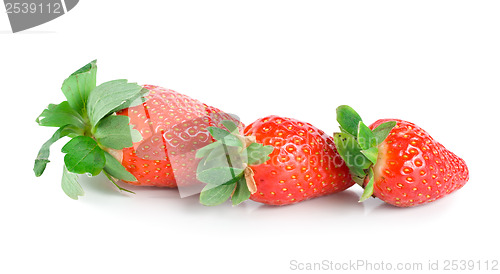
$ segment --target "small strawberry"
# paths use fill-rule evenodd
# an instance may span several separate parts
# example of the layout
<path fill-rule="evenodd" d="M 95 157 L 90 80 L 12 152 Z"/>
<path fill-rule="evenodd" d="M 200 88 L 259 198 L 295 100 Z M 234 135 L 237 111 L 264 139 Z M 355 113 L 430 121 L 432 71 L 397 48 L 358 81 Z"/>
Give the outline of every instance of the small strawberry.
<path fill-rule="evenodd" d="M 233 204 L 238 204 L 249 198 L 255 201 L 272 205 L 286 205 L 296 203 L 307 199 L 330 194 L 344 190 L 354 184 L 350 177 L 349 170 L 337 152 L 332 138 L 310 124 L 293 119 L 274 116 L 269 116 L 258 120 L 245 128 L 245 137 L 214 129 L 210 129 L 213 136 L 221 142 L 220 147 L 214 147 L 215 143 L 199 151 L 198 156 L 204 157 L 198 168 L 198 179 L 208 184 L 201 193 L 200 200 L 204 205 L 214 205 L 219 204 L 231 197 Z M 228 130 L 233 132 L 234 125 L 228 125 Z"/>
<path fill-rule="evenodd" d="M 65 165 L 63 171 L 62 188 L 69 197 L 76 199 L 84 193 L 77 181 L 77 174 L 88 174 L 93 176 L 104 173 L 119 190 L 129 191 L 115 184 L 118 179 L 137 185 L 150 185 L 174 187 L 176 183 L 195 180 L 198 161 L 194 156 L 198 148 L 213 141 L 205 128 L 209 126 L 220 125 L 221 121 L 229 119 L 238 122 L 234 118 L 198 101 L 170 90 L 148 85 L 143 87 L 125 80 L 114 80 L 96 86 L 97 61 L 93 61 L 69 76 L 63 83 L 62 90 L 67 100 L 57 105 L 53 104 L 49 105 L 36 120 L 39 125 L 58 128 L 51 138 L 43 144 L 35 161 L 34 170 L 36 176 L 42 175 L 49 161 L 50 147 L 53 143 L 64 137 L 72 138 L 62 149 Z"/>
<path fill-rule="evenodd" d="M 469 172 L 464 160 L 449 151 L 441 144 L 436 141 L 425 131 L 413 123 L 397 119 L 385 119 L 379 120 L 369 126 L 365 125 L 358 114 L 351 108 L 347 106 L 340 106 L 337 110 L 337 119 L 341 126 L 342 133 L 335 133 L 334 138 L 340 154 L 349 167 L 356 182 L 364 187 L 365 189 L 360 201 L 363 201 L 373 195 L 390 204 L 401 207 L 408 207 L 435 201 L 462 187 L 469 180 Z"/>

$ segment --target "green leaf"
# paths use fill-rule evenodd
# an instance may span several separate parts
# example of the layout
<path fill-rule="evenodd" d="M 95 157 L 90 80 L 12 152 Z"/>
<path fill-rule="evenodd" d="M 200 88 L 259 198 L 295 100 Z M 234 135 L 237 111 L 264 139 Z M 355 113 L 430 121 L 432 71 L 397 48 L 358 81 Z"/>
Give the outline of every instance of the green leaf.
<path fill-rule="evenodd" d="M 70 126 L 71 125 L 67 125 L 60 128 L 53 134 L 51 138 L 44 143 L 39 151 L 37 156 L 35 160 L 34 168 L 33 169 L 36 176 L 38 177 L 42 175 L 46 167 L 47 163 L 49 163 L 48 157 L 50 156 L 50 146 L 57 141 L 63 137 L 67 136 L 68 134 L 73 133 L 75 129 Z"/>
<path fill-rule="evenodd" d="M 198 166 L 197 172 L 199 173 L 205 170 L 217 167 L 230 167 L 239 168 L 243 169 L 246 162 L 246 157 L 242 157 L 240 150 L 240 148 L 227 146 L 221 144 L 221 145 L 211 150 L 200 162 Z"/>
<path fill-rule="evenodd" d="M 234 134 L 235 134 L 239 133 L 237 125 L 232 121 L 230 120 L 224 120 L 220 123 L 222 123 L 222 125 L 228 129 L 228 131 Z"/>
<path fill-rule="evenodd" d="M 40 114 L 36 121 L 40 126 L 55 127 L 61 127 L 70 124 L 82 129 L 82 134 L 85 126 L 83 119 L 69 104 L 66 100 L 59 104 L 60 105 L 51 104 Z"/>
<path fill-rule="evenodd" d="M 68 171 L 79 174 L 89 173 L 94 176 L 99 174 L 102 170 L 105 164 L 105 155 L 103 150 L 98 145 L 96 141 L 89 137 L 85 136 L 79 136 L 72 139 L 62 148 L 62 152 L 66 153 L 64 160 Z"/>
<path fill-rule="evenodd" d="M 197 179 L 202 182 L 212 185 L 217 185 L 230 184 L 236 182 L 243 173 L 244 169 L 236 168 L 226 166 L 217 167 L 213 168 L 197 173 Z"/>
<path fill-rule="evenodd" d="M 364 186 L 364 191 L 359 201 L 360 202 L 362 202 L 369 198 L 373 195 L 374 187 L 374 174 L 372 169 L 370 168 L 368 176 L 369 176 L 369 181 L 365 187 Z"/>
<path fill-rule="evenodd" d="M 222 142 L 218 141 L 214 142 L 213 142 L 197 150 L 195 157 L 198 158 L 202 158 L 206 156 L 214 149 L 218 147 L 223 145 Z"/>
<path fill-rule="evenodd" d="M 359 185 L 363 187 L 364 183 L 364 180 L 366 176 L 366 174 L 362 177 L 357 176 L 353 174 L 352 173 L 351 171 L 351 176 L 354 182 Z"/>
<path fill-rule="evenodd" d="M 341 132 L 344 133 L 349 134 L 351 133 L 347 132 L 344 128 L 341 127 L 343 126 L 339 126 Z"/>
<path fill-rule="evenodd" d="M 349 168 L 352 173 L 357 176 L 362 177 L 366 176 L 365 169 L 369 168 L 371 163 L 366 156 L 361 153 L 361 149 L 354 136 L 346 133 L 334 133 L 334 141 L 338 152 Z"/>
<path fill-rule="evenodd" d="M 248 164 L 251 165 L 257 165 L 262 164 L 269 160 L 270 159 L 269 154 L 273 152 L 274 148 L 274 147 L 269 145 L 263 146 L 262 144 L 258 143 L 251 143 L 246 149 L 246 154 L 248 158 Z"/>
<path fill-rule="evenodd" d="M 370 148 L 378 146 L 377 145 L 377 141 L 372 131 L 361 121 L 359 121 L 357 136 L 357 140 L 362 150 L 367 150 Z"/>
<path fill-rule="evenodd" d="M 223 166 L 228 166 L 227 159 L 226 157 L 222 157 L 219 159 L 209 161 L 208 162 L 206 157 L 205 157 L 201 159 L 197 167 L 197 174 L 210 169 Z"/>
<path fill-rule="evenodd" d="M 81 186 L 78 182 L 77 179 L 78 179 L 78 175 L 73 173 L 70 173 L 64 165 L 63 169 L 63 173 L 62 177 L 61 186 L 66 195 L 73 199 L 77 200 L 79 195 L 80 196 L 84 196 L 84 192 Z"/>
<path fill-rule="evenodd" d="M 228 135 L 230 135 L 230 132 L 228 131 L 217 127 L 211 126 L 212 127 L 207 127 L 208 132 L 209 131 L 213 138 L 217 140 L 221 140 L 222 139 Z"/>
<path fill-rule="evenodd" d="M 104 171 L 106 172 L 113 177 L 120 180 L 124 180 L 126 181 L 133 182 L 137 181 L 137 180 L 134 175 L 133 175 L 128 171 L 126 169 L 123 165 L 110 154 L 108 152 L 104 151 L 105 159 Z"/>
<path fill-rule="evenodd" d="M 235 190 L 231 198 L 232 204 L 235 206 L 249 199 L 251 195 L 251 194 L 247 186 L 246 180 L 244 176 L 237 181 Z"/>
<path fill-rule="evenodd" d="M 365 156 L 374 164 L 376 164 L 378 159 L 378 151 L 379 153 L 378 147 L 371 147 L 371 148 L 364 150 L 361 151 L 361 153 Z"/>
<path fill-rule="evenodd" d="M 96 64 L 97 60 L 93 60 L 93 61 L 87 64 L 79 69 L 70 75 L 72 76 L 85 73 L 91 71 L 92 69 L 96 69 Z"/>
<path fill-rule="evenodd" d="M 129 83 L 124 79 L 106 82 L 96 87 L 89 96 L 87 106 L 88 116 L 93 127 L 104 117 L 111 113 L 133 105 L 142 102 L 140 99 L 149 91 L 134 83 Z"/>
<path fill-rule="evenodd" d="M 226 156 L 226 154 L 227 146 L 221 143 L 219 146 L 213 148 L 210 153 L 206 156 L 206 162 L 217 161 L 219 161 L 223 164 L 221 165 L 226 165 L 233 166 L 229 162 Z"/>
<path fill-rule="evenodd" d="M 141 138 L 140 132 L 134 129 L 129 125 L 130 119 L 129 117 L 120 115 L 111 115 L 102 119 L 96 127 L 95 130 L 94 136 L 99 143 L 103 146 L 118 150 L 129 147 L 133 146 L 133 141 Z"/>
<path fill-rule="evenodd" d="M 213 206 L 218 205 L 224 202 L 229 199 L 235 188 L 236 183 L 234 181 L 232 184 L 220 185 L 213 185 L 209 184 L 204 187 L 200 194 L 200 203 L 207 206 Z"/>
<path fill-rule="evenodd" d="M 397 123 L 396 121 L 387 121 L 389 122 L 385 122 L 376 127 L 373 131 L 373 133 L 377 141 L 377 144 L 381 144 L 387 137 L 390 133 L 391 131 Z"/>
<path fill-rule="evenodd" d="M 350 171 L 352 175 L 360 178 L 364 180 L 363 178 L 366 176 L 366 172 L 361 168 L 357 166 L 349 166 Z"/>
<path fill-rule="evenodd" d="M 135 194 L 135 192 L 129 190 L 121 187 L 117 184 L 116 179 L 109 174 L 108 172 L 104 171 L 103 172 L 104 174 L 108 179 L 115 187 L 121 191 L 124 191 L 130 193 Z"/>
<path fill-rule="evenodd" d="M 221 141 L 224 144 L 228 146 L 234 146 L 243 148 L 243 145 L 240 139 L 236 136 L 232 134 L 227 131 L 217 127 L 207 127 L 208 131 L 210 132 L 214 139 Z"/>
<path fill-rule="evenodd" d="M 346 105 L 340 105 L 336 110 L 337 116 L 337 120 L 341 126 L 341 130 L 342 130 L 354 136 L 357 136 L 359 122 L 363 120 L 361 118 L 359 115 L 355 110 L 350 107 Z"/>
<path fill-rule="evenodd" d="M 79 113 L 83 113 L 90 93 L 96 86 L 96 71 L 97 73 L 96 59 L 78 70 L 72 74 L 64 81 L 61 89 L 67 99 L 69 104 L 73 109 Z"/>

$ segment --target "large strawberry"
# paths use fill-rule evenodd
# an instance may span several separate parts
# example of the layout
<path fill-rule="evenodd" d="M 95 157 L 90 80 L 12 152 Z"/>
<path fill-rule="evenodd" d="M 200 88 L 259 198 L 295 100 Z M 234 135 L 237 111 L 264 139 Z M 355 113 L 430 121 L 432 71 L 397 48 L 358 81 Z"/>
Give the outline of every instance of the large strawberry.
<path fill-rule="evenodd" d="M 369 126 L 365 125 L 358 114 L 348 106 L 340 106 L 337 110 L 337 119 L 341 126 L 341 133 L 335 133 L 334 138 L 339 152 L 349 167 L 355 180 L 365 188 L 361 201 L 365 200 L 373 195 L 390 204 L 401 207 L 408 207 L 435 201 L 462 187 L 469 180 L 469 172 L 464 160 L 449 151 L 441 144 L 436 141 L 425 131 L 413 123 L 397 119 L 385 119 L 379 120 Z"/>
<path fill-rule="evenodd" d="M 349 170 L 337 152 L 332 138 L 310 124 L 293 119 L 274 116 L 269 116 L 258 120 L 245 128 L 245 138 L 234 133 L 234 125 L 227 123 L 228 132 L 214 128 L 209 129 L 214 137 L 221 144 L 214 143 L 198 151 L 198 157 L 204 157 L 198 168 L 198 178 L 208 184 L 200 195 L 200 202 L 206 205 L 214 205 L 219 204 L 231 197 L 233 204 L 238 204 L 249 198 L 255 201 L 272 205 L 284 205 L 296 203 L 307 199 L 342 191 L 354 184 L 349 173 Z"/>
<path fill-rule="evenodd" d="M 221 120 L 233 118 L 196 100 L 172 91 L 153 86 L 142 86 L 122 80 L 109 81 L 96 87 L 96 62 L 93 61 L 69 76 L 63 83 L 62 90 L 67 100 L 57 105 L 50 104 L 37 119 L 39 125 L 59 128 L 49 140 L 43 144 L 35 161 L 34 171 L 36 176 L 41 176 L 49 160 L 50 146 L 59 139 L 66 136 L 72 138 L 63 148 L 65 166 L 63 170 L 62 187 L 66 194 L 75 200 L 84 193 L 77 181 L 77 174 L 88 174 L 94 176 L 102 172 L 121 190 L 127 191 L 116 184 L 117 179 L 138 185 L 175 186 L 177 181 L 189 180 L 196 177 L 195 170 L 198 162 L 194 158 L 195 150 L 213 141 L 206 130 L 207 126 L 220 125 Z M 176 158 L 176 153 L 187 160 Z M 179 175 L 174 177 L 176 171 Z"/>
<path fill-rule="evenodd" d="M 169 89 L 150 85 L 142 86 L 150 92 L 145 97 L 147 101 L 140 105 L 121 110 L 116 114 L 130 117 L 130 125 L 141 134 L 142 140 L 131 147 L 125 148 L 118 155 L 122 156 L 122 163 L 129 172 L 136 177 L 138 181 L 126 181 L 132 184 L 146 186 L 176 187 L 178 182 L 185 185 L 195 183 L 196 170 L 199 160 L 195 159 L 195 151 L 213 141 L 206 128 L 210 126 L 221 126 L 221 121 L 229 119 L 239 124 L 235 118 L 197 100 Z"/>

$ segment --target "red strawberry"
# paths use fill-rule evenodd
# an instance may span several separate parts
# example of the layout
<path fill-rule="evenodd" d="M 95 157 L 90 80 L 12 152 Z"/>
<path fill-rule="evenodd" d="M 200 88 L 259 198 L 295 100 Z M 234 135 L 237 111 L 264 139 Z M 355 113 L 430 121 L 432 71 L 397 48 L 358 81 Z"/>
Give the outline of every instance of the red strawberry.
<path fill-rule="evenodd" d="M 464 160 L 449 151 L 441 144 L 436 141 L 425 131 L 413 123 L 397 119 L 388 119 L 378 120 L 367 128 L 351 107 L 342 106 L 337 109 L 339 123 L 344 132 L 335 135 L 335 140 L 341 154 L 351 168 L 355 177 L 366 188 L 362 200 L 367 199 L 372 194 L 390 204 L 402 207 L 408 207 L 435 201 L 462 187 L 469 180 L 469 172 Z M 358 163 L 354 162 L 358 150 Z M 360 169 L 365 171 L 360 174 Z"/>
<path fill-rule="evenodd" d="M 88 174 L 94 176 L 103 173 L 121 190 L 126 190 L 115 184 L 118 179 L 134 184 L 173 187 L 180 184 L 190 185 L 196 181 L 196 170 L 199 160 L 194 158 L 197 149 L 213 141 L 206 128 L 210 126 L 222 126 L 222 120 L 230 120 L 238 124 L 239 128 L 243 128 L 236 119 L 230 116 L 189 97 L 173 91 L 150 85 L 142 86 L 122 80 L 115 80 L 96 85 L 97 61 L 93 61 L 70 75 L 63 83 L 62 90 L 67 100 L 57 105 L 50 104 L 37 119 L 38 125 L 58 128 L 50 139 L 44 143 L 35 160 L 34 171 L 36 176 L 41 176 L 47 166 L 51 144 L 64 137 L 72 138 L 61 150 L 65 153 L 62 186 L 66 194 L 75 200 L 84 193 L 78 182 L 78 174 Z"/>
<path fill-rule="evenodd" d="M 307 199 L 330 194 L 345 190 L 354 184 L 349 175 L 349 171 L 336 149 L 332 138 L 310 124 L 293 119 L 274 116 L 269 116 L 256 121 L 245 128 L 245 136 L 255 136 L 257 142 L 275 147 L 273 151 L 269 156 L 271 159 L 263 164 L 251 166 L 253 170 L 257 190 L 249 199 L 262 203 L 274 205 L 284 205 L 299 202 Z"/>
<path fill-rule="evenodd" d="M 378 160 L 374 167 L 374 195 L 393 205 L 405 207 L 426 203 L 441 198 L 463 186 L 469 180 L 469 173 L 465 161 L 446 149 L 443 145 L 437 142 L 425 131 L 414 124 L 403 120 L 391 119 L 397 123 L 388 136 L 379 146 L 379 153 Z M 369 126 L 372 130 L 381 124 L 392 120 L 385 119 L 377 121 Z"/>
<path fill-rule="evenodd" d="M 221 121 L 230 119 L 237 122 L 234 118 L 213 107 L 208 106 L 195 99 L 171 90 L 156 86 L 147 85 L 143 87 L 151 92 L 144 98 L 148 100 L 141 105 L 122 110 L 116 114 L 130 116 L 130 124 L 141 133 L 142 140 L 131 147 L 123 149 L 123 156 L 122 163 L 130 173 L 136 177 L 137 181 L 128 183 L 145 186 L 176 187 L 178 182 L 189 184 L 195 181 L 196 170 L 199 160 L 195 159 L 195 151 L 213 141 L 206 129 L 210 126 L 221 126 Z"/>
<path fill-rule="evenodd" d="M 238 137 L 246 148 L 238 147 L 238 142 L 234 142 L 234 147 L 226 147 L 226 157 L 220 157 L 224 164 L 227 157 L 230 162 L 224 169 L 221 164 L 213 164 L 219 159 L 217 155 L 211 157 L 212 161 L 204 159 L 199 165 L 198 178 L 208 184 L 200 196 L 200 201 L 206 205 L 216 205 L 231 197 L 233 204 L 237 204 L 249 198 L 255 201 L 272 205 L 284 205 L 296 203 L 307 199 L 330 194 L 344 190 L 354 184 L 349 174 L 349 170 L 337 152 L 332 138 L 310 124 L 293 119 L 274 116 L 269 116 L 258 120 L 246 127 L 245 132 L 246 137 Z M 210 165 L 210 169 L 204 169 L 204 165 Z M 199 154 L 208 155 L 205 150 Z M 233 141 L 225 140 L 226 144 Z M 233 154 L 228 148 L 234 149 Z"/>

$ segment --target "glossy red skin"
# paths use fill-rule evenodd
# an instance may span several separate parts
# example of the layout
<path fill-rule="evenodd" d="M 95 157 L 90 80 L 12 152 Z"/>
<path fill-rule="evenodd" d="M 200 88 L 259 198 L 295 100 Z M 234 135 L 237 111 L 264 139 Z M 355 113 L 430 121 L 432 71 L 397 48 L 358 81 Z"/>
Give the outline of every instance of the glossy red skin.
<path fill-rule="evenodd" d="M 274 151 L 269 155 L 271 159 L 264 164 L 251 166 L 253 170 L 257 188 L 257 192 L 251 195 L 250 199 L 254 201 L 272 205 L 286 205 L 296 203 L 304 200 L 345 190 L 354 184 L 350 175 L 349 170 L 340 156 L 337 152 L 332 138 L 310 124 L 293 119 L 275 116 L 269 116 L 258 120 L 246 127 L 245 132 L 246 136 L 252 135 L 256 137 L 257 143 L 274 146 Z"/>
<path fill-rule="evenodd" d="M 379 147 L 379 157 L 377 163 L 374 167 L 375 174 L 374 191 L 375 196 L 390 204 L 401 207 L 408 207 L 431 202 L 441 198 L 461 188 L 469 179 L 469 172 L 465 161 L 448 150 L 441 144 L 436 141 L 425 131 L 411 122 L 395 119 L 381 119 L 369 126 L 370 130 L 387 121 L 396 121 L 397 124 L 383 143 Z"/>
<path fill-rule="evenodd" d="M 206 129 L 209 126 L 215 126 L 222 127 L 221 121 L 230 119 L 236 122 L 240 122 L 215 108 L 207 105 L 197 100 L 169 89 L 151 85 L 143 86 L 150 91 L 146 97 L 147 101 L 141 105 L 125 109 L 116 114 L 129 116 L 131 125 L 140 132 L 143 139 L 132 147 L 123 149 L 122 165 L 137 178 L 137 182 L 126 182 L 135 185 L 165 187 L 177 187 L 179 183 L 189 184 L 197 181 L 195 173 L 199 160 L 194 157 L 197 149 L 202 147 L 213 141 L 209 133 Z M 241 130 L 244 125 L 240 125 Z"/>

